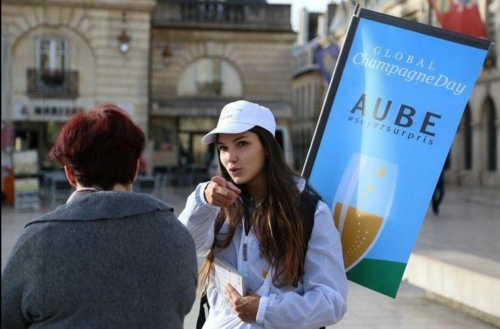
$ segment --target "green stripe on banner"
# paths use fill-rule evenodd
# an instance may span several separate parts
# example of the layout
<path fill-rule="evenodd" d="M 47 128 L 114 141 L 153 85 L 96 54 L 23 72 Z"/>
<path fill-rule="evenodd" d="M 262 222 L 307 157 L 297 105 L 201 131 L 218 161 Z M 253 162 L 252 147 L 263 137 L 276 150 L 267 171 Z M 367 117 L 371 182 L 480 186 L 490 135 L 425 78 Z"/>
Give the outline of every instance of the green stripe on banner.
<path fill-rule="evenodd" d="M 358 263 L 357 265 L 347 272 L 347 277 L 349 280 L 386 295 L 395 298 L 405 270 L 406 264 L 402 263 L 389 261 L 370 259 L 365 258 Z"/>

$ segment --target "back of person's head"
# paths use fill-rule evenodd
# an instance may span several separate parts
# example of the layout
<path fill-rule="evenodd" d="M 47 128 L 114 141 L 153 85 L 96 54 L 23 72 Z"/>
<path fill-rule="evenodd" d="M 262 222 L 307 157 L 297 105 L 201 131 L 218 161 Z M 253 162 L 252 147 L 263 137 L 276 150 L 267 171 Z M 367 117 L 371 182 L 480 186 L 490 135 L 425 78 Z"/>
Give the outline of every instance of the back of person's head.
<path fill-rule="evenodd" d="M 87 111 L 79 111 L 63 126 L 54 145 L 49 153 L 49 158 L 57 161 L 63 166 L 69 166 L 78 182 L 85 187 L 95 187 L 105 190 L 111 190 L 115 184 L 131 184 L 135 179 L 138 162 L 142 164 L 145 145 L 145 136 L 142 130 L 136 125 L 125 111 L 114 105 L 104 104 Z"/>

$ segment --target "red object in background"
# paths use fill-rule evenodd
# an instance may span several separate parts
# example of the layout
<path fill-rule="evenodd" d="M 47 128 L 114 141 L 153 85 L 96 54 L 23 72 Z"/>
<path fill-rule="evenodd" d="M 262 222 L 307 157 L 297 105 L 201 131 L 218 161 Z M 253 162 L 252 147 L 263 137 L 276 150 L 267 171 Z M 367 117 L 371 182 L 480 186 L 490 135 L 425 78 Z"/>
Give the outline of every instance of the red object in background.
<path fill-rule="evenodd" d="M 9 167 L 5 166 L 2 166 L 2 192 L 5 198 L 5 203 L 9 205 L 13 205 L 14 203 L 14 174 L 13 170 Z"/>
<path fill-rule="evenodd" d="M 12 123 L 10 123 L 2 122 L 1 137 L 1 144 L 2 150 L 4 150 L 8 148 L 14 148 L 15 142 L 15 131 Z"/>
<path fill-rule="evenodd" d="M 444 29 L 481 38 L 486 38 L 486 30 L 481 18 L 476 1 L 474 0 L 429 0 L 436 13 L 438 19 L 443 29 Z"/>

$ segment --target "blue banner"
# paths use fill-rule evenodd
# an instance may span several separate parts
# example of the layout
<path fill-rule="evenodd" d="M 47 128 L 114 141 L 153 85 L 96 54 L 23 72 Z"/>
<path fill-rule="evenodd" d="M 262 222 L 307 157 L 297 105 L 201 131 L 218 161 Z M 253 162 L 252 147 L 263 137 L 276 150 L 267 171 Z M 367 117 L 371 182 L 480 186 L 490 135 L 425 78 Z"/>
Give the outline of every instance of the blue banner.
<path fill-rule="evenodd" d="M 349 279 L 388 296 L 395 297 L 408 260 L 415 243 L 433 192 L 455 135 L 463 112 L 482 67 L 490 42 L 362 9 L 353 17 L 344 46 L 330 85 L 304 169 L 303 174 L 331 207 L 335 223 L 341 235 L 345 267 Z"/>

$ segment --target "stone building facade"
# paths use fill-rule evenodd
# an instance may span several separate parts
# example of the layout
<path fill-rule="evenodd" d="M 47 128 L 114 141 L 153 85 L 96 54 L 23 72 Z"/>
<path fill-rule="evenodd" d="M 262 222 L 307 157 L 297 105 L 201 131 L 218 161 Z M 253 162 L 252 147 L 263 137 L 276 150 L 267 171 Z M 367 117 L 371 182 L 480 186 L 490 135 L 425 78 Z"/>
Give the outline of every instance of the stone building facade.
<path fill-rule="evenodd" d="M 52 0 L 27 1 L 23 0 L 2 0 L 2 143 L 2 163 L 9 163 L 13 151 L 36 150 L 38 155 L 38 170 L 52 169 L 54 165 L 46 159 L 46 155 L 53 143 L 60 128 L 76 110 L 83 108 L 87 109 L 101 103 L 115 103 L 128 111 L 136 122 L 148 133 L 148 77 L 151 14 L 155 4 L 155 0 L 68 0 L 64 1 Z M 126 46 L 130 48 L 120 50 L 120 46 Z"/>
<path fill-rule="evenodd" d="M 155 167 L 187 165 L 203 166 L 213 150 L 201 146 L 200 137 L 216 124 L 218 114 L 223 105 L 236 99 L 247 99 L 269 107 L 274 113 L 280 125 L 291 128 L 295 156 L 294 167 L 300 171 L 305 160 L 328 85 L 313 57 L 315 49 L 335 42 L 341 48 L 353 7 L 329 4 L 325 13 L 304 13 L 296 47 L 292 47 L 297 36 L 290 27 L 290 5 L 271 5 L 262 0 L 243 1 L 83 0 L 2 0 L 2 162 L 8 162 L 14 150 L 37 150 L 39 170 L 50 169 L 53 165 L 45 157 L 59 130 L 75 110 L 109 102 L 127 109 L 149 137 L 148 155 L 151 172 Z M 454 184 L 472 186 L 500 186 L 500 109 L 500 73 L 497 57 L 499 50 L 499 0 L 482 0 L 479 4 L 482 17 L 486 24 L 489 38 L 494 43 L 466 108 L 450 152 L 445 181 Z M 378 1 L 364 0 L 361 6 L 391 15 L 428 24 L 439 25 L 426 0 L 395 1 L 391 0 Z M 125 33 L 129 38 L 129 50 L 121 53 L 119 38 Z"/>
<path fill-rule="evenodd" d="M 500 31 L 500 11 L 499 0 L 479 0 L 479 9 L 487 31 L 487 38 L 493 42 L 484 65 L 465 110 L 445 166 L 445 179 L 448 184 L 470 186 L 500 187 L 500 65 L 497 58 L 500 51 L 499 39 Z M 308 145 L 312 136 L 310 128 L 312 122 L 317 122 L 321 109 L 316 105 L 311 109 L 306 109 L 313 104 L 306 100 L 312 98 L 318 89 L 318 84 L 321 79 L 324 86 L 322 90 L 325 94 L 328 87 L 327 83 L 318 73 L 320 68 L 314 61 L 312 52 L 318 45 L 335 43 L 342 46 L 353 9 L 352 6 L 330 4 L 324 14 L 312 16 L 318 20 L 315 26 L 316 35 L 302 40 L 294 54 L 293 93 L 299 95 L 298 100 L 293 103 L 294 109 L 308 114 L 305 120 L 292 122 L 294 141 L 300 145 Z M 366 0 L 359 3 L 362 7 L 405 19 L 440 27 L 435 15 L 427 1 L 419 0 L 395 1 L 391 0 L 379 1 Z M 299 164 L 305 160 L 304 152 L 296 152 L 296 160 Z M 303 28 L 312 28 L 310 24 L 302 24 Z M 301 94 L 301 90 L 306 90 L 305 94 Z"/>
<path fill-rule="evenodd" d="M 215 151 L 201 144 L 201 137 L 216 126 L 221 108 L 227 103 L 239 99 L 245 99 L 269 107 L 276 117 L 278 124 L 288 126 L 291 116 L 291 48 L 296 36 L 290 25 L 291 5 L 274 5 L 255 1 L 159 1 L 152 19 L 151 48 L 151 87 L 150 129 L 153 140 L 152 153 L 152 165 L 159 169 L 189 165 L 202 168 Z"/>

